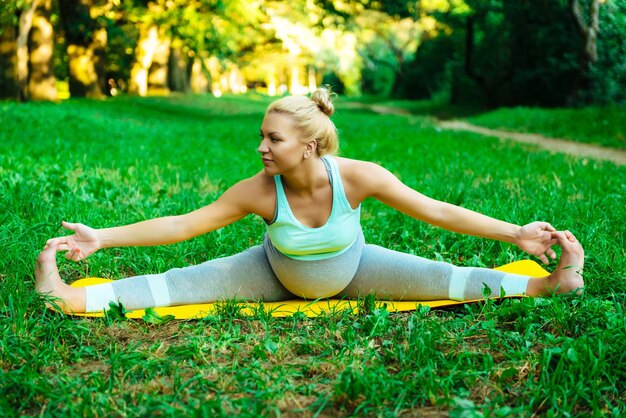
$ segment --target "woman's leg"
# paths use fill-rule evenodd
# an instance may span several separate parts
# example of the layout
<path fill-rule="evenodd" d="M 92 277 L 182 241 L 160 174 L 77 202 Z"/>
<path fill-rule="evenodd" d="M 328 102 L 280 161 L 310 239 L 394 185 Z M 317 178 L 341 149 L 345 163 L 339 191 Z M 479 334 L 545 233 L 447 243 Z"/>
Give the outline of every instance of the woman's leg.
<path fill-rule="evenodd" d="M 148 307 L 177 305 L 199 303 L 209 303 L 218 300 L 235 298 L 271 301 L 286 300 L 294 297 L 278 280 L 272 270 L 261 246 L 257 246 L 236 255 L 208 261 L 199 265 L 173 269 L 161 274 L 138 276 L 84 288 L 73 288 L 63 283 L 59 277 L 53 252 L 51 263 L 43 265 L 37 282 L 43 284 L 36 289 L 42 293 L 48 293 L 61 299 L 66 307 L 76 312 L 93 312 L 107 309 L 110 301 L 121 302 L 127 309 L 140 309 Z M 53 281 L 55 286 L 43 285 Z"/>
<path fill-rule="evenodd" d="M 493 297 L 500 297 L 502 288 L 506 295 L 519 295 L 526 294 L 532 296 L 550 295 L 555 289 L 559 293 L 568 292 L 583 287 L 583 282 L 576 268 L 568 268 L 573 265 L 582 268 L 583 260 L 582 247 L 569 232 L 568 238 L 559 238 L 559 245 L 563 248 L 563 253 L 555 272 L 549 276 L 541 278 L 532 278 L 489 269 L 468 267 L 457 267 L 447 263 L 434 261 L 411 255 L 390 250 L 374 245 L 366 245 L 363 251 L 359 267 L 353 280 L 343 292 L 342 296 L 354 298 L 373 292 L 380 298 L 399 300 L 434 300 L 439 299 L 470 300 L 483 298 L 483 290 L 486 285 Z"/>
<path fill-rule="evenodd" d="M 378 298 L 396 300 L 434 300 L 443 299 L 464 300 L 479 299 L 483 297 L 484 286 L 490 287 L 491 295 L 500 296 L 500 288 L 504 287 L 506 294 L 519 294 L 525 291 L 528 277 L 513 275 L 489 269 L 468 267 L 458 267 L 448 263 L 429 260 L 424 258 L 387 249 L 374 245 L 366 245 L 363 251 L 360 264 L 353 280 L 341 294 L 345 297 L 354 298 L 374 292 Z"/>

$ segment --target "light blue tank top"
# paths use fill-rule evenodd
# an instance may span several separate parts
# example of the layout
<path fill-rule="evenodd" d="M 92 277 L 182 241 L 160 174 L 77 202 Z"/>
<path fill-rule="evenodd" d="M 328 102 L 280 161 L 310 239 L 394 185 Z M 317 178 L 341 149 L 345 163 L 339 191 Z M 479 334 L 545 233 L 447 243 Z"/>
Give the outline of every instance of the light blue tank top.
<path fill-rule="evenodd" d="M 288 203 L 280 176 L 274 176 L 277 202 L 274 218 L 267 228 L 268 234 L 273 245 L 282 253 L 291 258 L 305 260 L 318 260 L 330 258 L 339 255 L 348 250 L 355 241 L 361 229 L 360 222 L 360 205 L 353 210 L 345 195 L 337 163 L 332 157 L 324 156 L 322 160 L 326 167 L 332 188 L 332 207 L 330 216 L 325 225 L 315 228 L 304 226 L 293 214 Z"/>

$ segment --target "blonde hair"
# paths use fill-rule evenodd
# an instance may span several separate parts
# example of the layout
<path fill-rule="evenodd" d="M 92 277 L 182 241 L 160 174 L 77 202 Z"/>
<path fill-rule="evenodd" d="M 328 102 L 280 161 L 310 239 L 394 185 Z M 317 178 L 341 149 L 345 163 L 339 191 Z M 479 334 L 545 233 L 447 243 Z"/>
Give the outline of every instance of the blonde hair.
<path fill-rule="evenodd" d="M 320 156 L 337 153 L 339 147 L 337 131 L 335 126 L 330 117 L 334 112 L 334 106 L 331 101 L 331 96 L 335 94 L 330 92 L 330 88 L 322 87 L 316 90 L 310 97 L 302 96 L 288 96 L 271 103 L 265 114 L 274 113 L 286 114 L 292 117 L 298 129 L 300 129 L 307 141 L 314 140 L 317 142 L 317 151 Z"/>

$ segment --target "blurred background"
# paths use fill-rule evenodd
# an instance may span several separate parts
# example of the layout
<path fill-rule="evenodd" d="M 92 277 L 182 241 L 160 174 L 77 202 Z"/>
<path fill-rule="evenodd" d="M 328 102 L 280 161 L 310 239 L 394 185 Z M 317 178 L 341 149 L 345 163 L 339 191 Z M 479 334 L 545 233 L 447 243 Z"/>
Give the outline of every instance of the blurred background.
<path fill-rule="evenodd" d="M 407 99 L 434 99 L 451 104 L 471 104 L 489 108 L 518 105 L 552 107 L 622 103 L 626 97 L 626 0 L 431 0 L 411 1 L 295 0 L 285 1 L 263 0 L 0 0 L 0 97 L 5 99 L 54 101 L 71 97 L 101 98 L 123 94 L 166 95 L 176 92 L 220 95 L 253 91 L 268 95 L 306 94 L 321 84 L 330 84 L 339 94 Z"/>

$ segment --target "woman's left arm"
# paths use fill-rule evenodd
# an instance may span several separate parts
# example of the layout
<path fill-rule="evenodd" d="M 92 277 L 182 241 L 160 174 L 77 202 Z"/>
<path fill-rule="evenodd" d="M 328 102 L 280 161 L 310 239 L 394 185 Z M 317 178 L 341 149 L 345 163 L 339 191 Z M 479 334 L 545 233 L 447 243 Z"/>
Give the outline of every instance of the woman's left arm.
<path fill-rule="evenodd" d="M 379 165 L 371 163 L 363 163 L 358 170 L 359 184 L 364 197 L 372 197 L 416 219 L 459 233 L 488 238 L 515 244 L 525 251 L 536 256 L 545 263 L 549 262 L 548 257 L 555 259 L 556 255 L 550 247 L 556 244 L 556 238 L 552 236 L 556 229 L 546 222 L 533 222 L 522 227 L 511 223 L 506 222 L 448 203 L 430 198 L 416 191 L 404 184 L 394 175 Z"/>

